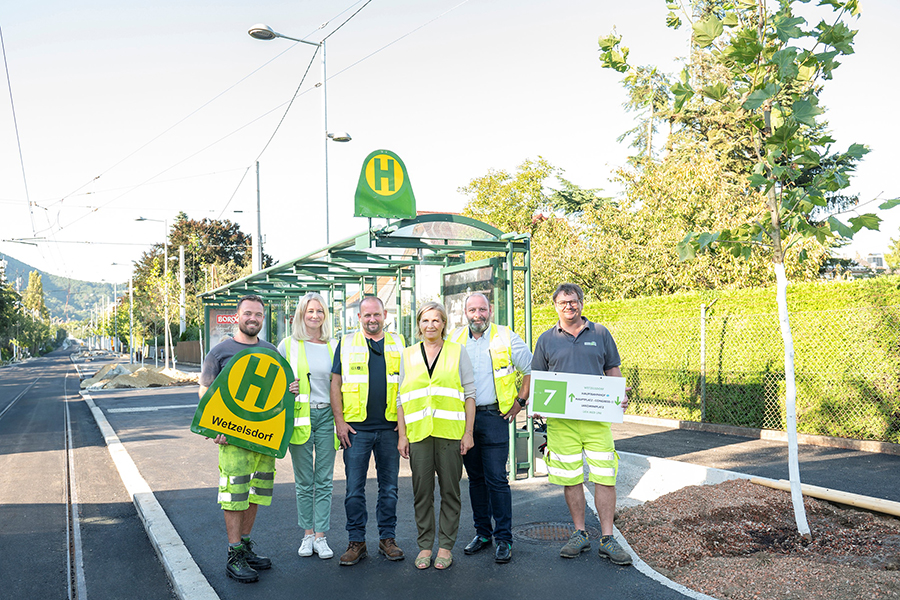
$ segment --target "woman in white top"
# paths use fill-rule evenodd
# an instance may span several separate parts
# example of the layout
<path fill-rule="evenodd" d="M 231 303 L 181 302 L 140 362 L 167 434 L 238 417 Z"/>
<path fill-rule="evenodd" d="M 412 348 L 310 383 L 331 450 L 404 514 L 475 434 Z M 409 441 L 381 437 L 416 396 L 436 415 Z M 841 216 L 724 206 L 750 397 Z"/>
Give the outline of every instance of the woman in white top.
<path fill-rule="evenodd" d="M 327 544 L 325 535 L 330 528 L 334 465 L 337 447 L 332 410 L 330 404 L 330 384 L 335 342 L 330 339 L 330 319 L 324 298 L 316 293 L 309 293 L 300 299 L 293 318 L 292 335 L 279 343 L 278 350 L 291 364 L 295 377 L 289 389 L 295 395 L 294 428 L 289 446 L 293 467 L 297 502 L 298 524 L 305 532 L 298 554 L 302 557 L 317 553 L 321 559 L 332 558 L 333 552 Z"/>

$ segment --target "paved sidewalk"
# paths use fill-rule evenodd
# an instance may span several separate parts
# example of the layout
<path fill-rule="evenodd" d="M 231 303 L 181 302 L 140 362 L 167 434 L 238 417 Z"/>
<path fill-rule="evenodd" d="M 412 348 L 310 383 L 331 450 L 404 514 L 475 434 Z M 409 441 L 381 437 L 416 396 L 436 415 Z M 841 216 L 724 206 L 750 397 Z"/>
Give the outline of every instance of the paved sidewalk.
<path fill-rule="evenodd" d="M 629 423 L 613 425 L 613 430 L 617 450 L 665 458 L 772 479 L 788 479 L 788 451 L 786 443 L 720 434 Z M 803 483 L 894 501 L 900 501 L 900 487 L 896 484 L 900 476 L 900 456 L 818 446 L 799 445 L 800 476 Z"/>
<path fill-rule="evenodd" d="M 327 538 L 337 557 L 324 561 L 315 556 L 301 559 L 296 552 L 303 534 L 298 527 L 290 458 L 278 460 L 272 507 L 261 507 L 254 530 L 258 551 L 273 558 L 273 569 L 261 573 L 260 582 L 250 585 L 236 583 L 225 576 L 225 532 L 221 511 L 216 503 L 217 451 L 212 441 L 189 432 L 189 425 L 198 399 L 196 386 L 139 390 L 107 390 L 90 393 L 95 404 L 101 409 L 207 580 L 220 598 L 265 599 L 302 596 L 409 599 L 434 597 L 469 598 L 554 598 L 562 590 L 578 590 L 578 594 L 611 599 L 638 599 L 681 600 L 686 596 L 664 586 L 631 567 L 618 567 L 596 555 L 597 542 L 577 559 L 561 559 L 558 553 L 565 541 L 530 541 L 515 539 L 511 564 L 497 565 L 490 550 L 474 556 L 464 556 L 462 549 L 474 535 L 465 476 L 462 483 L 463 509 L 452 569 L 445 572 L 434 570 L 416 571 L 412 560 L 417 552 L 408 462 L 401 460 L 397 539 L 408 559 L 394 563 L 377 554 L 377 527 L 374 519 L 376 490 L 373 468 L 369 482 L 368 503 L 370 518 L 368 533 L 369 557 L 352 567 L 340 567 L 337 558 L 346 548 L 343 463 L 340 452 L 336 461 L 332 522 Z M 534 524 L 570 524 L 570 520 L 561 489 L 539 478 L 513 483 L 513 530 Z M 588 528 L 600 529 L 594 514 L 588 513 Z M 174 408 L 136 412 L 153 406 Z"/>
<path fill-rule="evenodd" d="M 578 590 L 577 595 L 615 599 L 681 599 L 686 597 L 631 568 L 615 566 L 596 555 L 596 540 L 591 551 L 569 561 L 557 555 L 564 541 L 542 541 L 516 536 L 512 564 L 495 565 L 490 551 L 466 557 L 461 550 L 474 535 L 465 477 L 462 483 L 463 509 L 452 569 L 446 572 L 415 570 L 412 559 L 417 552 L 408 461 L 401 461 L 397 539 L 408 559 L 393 564 L 377 554 L 377 528 L 374 517 L 376 491 L 372 467 L 368 492 L 370 556 L 353 567 L 339 567 L 337 558 L 347 546 L 343 507 L 344 491 L 343 463 L 340 452 L 336 460 L 332 526 L 327 538 L 336 556 L 325 562 L 316 556 L 300 559 L 296 553 L 302 534 L 297 525 L 292 471 L 289 457 L 278 461 L 272 507 L 261 507 L 254 532 L 258 551 L 273 558 L 274 569 L 261 573 L 260 583 L 244 586 L 225 577 L 225 527 L 216 501 L 217 451 L 212 441 L 189 432 L 189 425 L 198 400 L 195 386 L 138 390 L 111 390 L 92 393 L 93 401 L 101 409 L 207 580 L 220 598 L 267 598 L 303 595 L 409 598 L 438 597 L 469 598 L 552 598 L 564 590 Z M 619 451 L 655 456 L 776 479 L 788 477 L 786 444 L 717 434 L 626 423 L 613 426 Z M 895 480 L 900 471 L 900 456 L 868 454 L 863 452 L 806 446 L 800 451 L 803 482 L 891 500 L 900 500 Z M 546 524 L 567 526 L 571 521 L 560 489 L 540 477 L 513 483 L 513 526 L 521 535 L 528 526 Z M 600 529 L 594 514 L 588 513 L 588 528 Z"/>

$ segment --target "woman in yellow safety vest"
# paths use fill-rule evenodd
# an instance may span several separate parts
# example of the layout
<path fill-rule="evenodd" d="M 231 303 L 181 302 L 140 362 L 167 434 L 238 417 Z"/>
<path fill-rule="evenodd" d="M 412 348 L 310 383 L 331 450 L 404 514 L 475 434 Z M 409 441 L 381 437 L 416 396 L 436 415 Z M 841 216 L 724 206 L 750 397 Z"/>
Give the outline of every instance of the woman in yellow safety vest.
<path fill-rule="evenodd" d="M 444 340 L 447 333 L 447 316 L 444 307 L 436 302 L 428 302 L 419 307 L 416 315 L 418 336 L 422 341 L 404 350 L 401 361 L 398 412 L 399 453 L 410 461 L 419 552 L 414 564 L 419 570 L 430 567 L 435 539 L 434 504 L 433 499 L 435 474 L 440 486 L 439 548 L 434 564 L 437 569 L 448 569 L 452 563 L 451 549 L 456 542 L 461 506 L 460 485 L 463 463 L 462 456 L 474 446 L 473 435 L 475 408 L 474 374 L 470 360 L 463 345 Z"/>
<path fill-rule="evenodd" d="M 309 293 L 300 299 L 293 318 L 292 334 L 280 342 L 278 350 L 292 366 L 295 379 L 288 388 L 295 395 L 294 414 L 294 427 L 289 446 L 293 466 L 299 526 L 305 531 L 298 553 L 302 558 L 317 553 L 322 560 L 334 556 L 325 536 L 329 529 L 333 487 L 333 474 L 336 451 L 338 447 L 329 395 L 332 365 L 336 342 L 330 339 L 330 319 L 324 298 L 316 293 Z"/>

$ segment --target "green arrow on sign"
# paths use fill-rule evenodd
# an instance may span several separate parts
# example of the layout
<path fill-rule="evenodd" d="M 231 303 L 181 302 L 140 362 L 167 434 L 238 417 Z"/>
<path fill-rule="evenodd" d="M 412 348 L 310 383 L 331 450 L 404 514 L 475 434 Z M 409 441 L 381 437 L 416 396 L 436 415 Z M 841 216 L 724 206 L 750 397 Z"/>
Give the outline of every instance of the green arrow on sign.
<path fill-rule="evenodd" d="M 570 394 L 569 397 L 569 401 L 572 402 L 573 402 L 575 398 L 574 394 Z"/>

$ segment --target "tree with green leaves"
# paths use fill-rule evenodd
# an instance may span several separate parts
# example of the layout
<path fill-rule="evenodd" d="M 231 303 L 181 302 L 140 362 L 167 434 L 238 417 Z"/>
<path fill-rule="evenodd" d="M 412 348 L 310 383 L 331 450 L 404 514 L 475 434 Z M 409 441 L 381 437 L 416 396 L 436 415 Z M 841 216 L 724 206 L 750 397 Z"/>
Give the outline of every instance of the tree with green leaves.
<path fill-rule="evenodd" d="M 525 160 L 514 173 L 503 170 L 490 170 L 486 175 L 474 179 L 458 190 L 470 197 L 462 214 L 490 224 L 505 232 L 529 233 L 532 239 L 532 289 L 534 296 L 547 299 L 560 281 L 573 281 L 578 283 L 589 293 L 594 291 L 598 282 L 592 255 L 585 245 L 585 238 L 579 234 L 579 220 L 586 213 L 600 209 L 609 199 L 601 197 L 600 190 L 581 188 L 563 177 L 563 171 L 542 158 Z M 471 253 L 471 260 L 484 258 L 477 253 Z M 520 288 L 516 293 L 520 302 L 523 292 Z"/>
<path fill-rule="evenodd" d="M 49 313 L 44 301 L 44 294 L 41 275 L 36 271 L 29 272 L 29 281 L 23 295 L 23 302 L 25 309 L 29 311 L 36 317 L 43 319 L 49 319 Z"/>
<path fill-rule="evenodd" d="M 140 335 L 159 336 L 164 334 L 164 307 L 168 296 L 170 317 L 169 328 L 174 330 L 173 337 L 177 336 L 177 326 L 180 298 L 180 284 L 178 278 L 179 245 L 185 248 L 185 308 L 188 327 L 199 325 L 203 320 L 202 306 L 197 297 L 198 293 L 226 284 L 251 273 L 251 237 L 240 229 L 239 225 L 229 220 L 208 219 L 194 220 L 181 211 L 172 224 L 167 236 L 167 248 L 169 259 L 167 278 L 164 262 L 165 250 L 162 244 L 157 244 L 143 254 L 135 266 L 133 278 L 136 330 Z M 274 262 L 271 256 L 263 253 L 263 267 L 271 266 Z"/>
<path fill-rule="evenodd" d="M 700 142 L 714 150 L 734 174 L 734 202 L 745 213 L 740 222 L 721 227 L 688 229 L 677 246 L 681 260 L 696 260 L 699 256 L 725 252 L 747 258 L 762 252 L 772 264 L 776 275 L 779 316 L 785 351 L 786 408 L 791 489 L 798 530 L 805 536 L 810 535 L 802 500 L 797 452 L 793 343 L 786 303 L 787 278 L 784 264 L 790 253 L 806 244 L 826 246 L 845 242 L 862 229 L 877 229 L 880 219 L 874 213 L 858 214 L 856 206 L 831 207 L 828 200 L 848 187 L 854 164 L 869 151 L 864 145 L 855 143 L 843 150 L 834 150 L 835 140 L 825 132 L 819 98 L 824 85 L 833 77 L 841 57 L 852 53 L 855 33 L 848 24 L 859 14 L 858 0 L 820 0 L 826 16 L 813 26 L 794 12 L 795 1 L 781 0 L 771 12 L 765 0 L 697 0 L 688 12 L 682 3 L 669 3 L 668 25 L 677 28 L 685 21 L 691 24 L 693 53 L 690 64 L 671 88 L 673 118 L 695 133 L 691 143 Z M 628 72 L 627 51 L 614 34 L 600 39 L 602 65 L 620 72 Z M 703 134 L 714 129 L 701 117 L 714 112 L 728 116 L 725 144 Z M 900 201 L 882 202 L 880 209 L 889 209 Z M 805 247 L 797 254 L 801 262 L 810 254 Z M 850 212 L 847 224 L 838 217 Z"/>
<path fill-rule="evenodd" d="M 888 250 L 884 255 L 886 264 L 890 269 L 895 270 L 900 269 L 900 238 L 897 239 L 891 238 Z"/>

